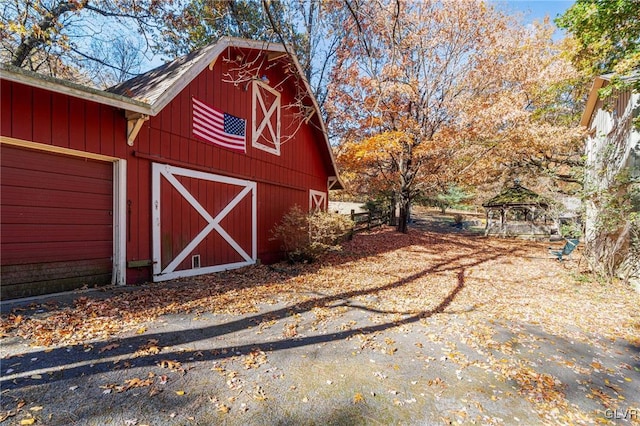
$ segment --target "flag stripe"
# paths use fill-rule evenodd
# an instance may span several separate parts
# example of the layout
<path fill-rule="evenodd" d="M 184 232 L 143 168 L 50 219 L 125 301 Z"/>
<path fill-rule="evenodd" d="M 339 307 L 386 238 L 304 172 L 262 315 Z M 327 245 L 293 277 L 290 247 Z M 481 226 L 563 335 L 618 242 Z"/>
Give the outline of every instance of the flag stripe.
<path fill-rule="evenodd" d="M 234 139 L 244 143 L 245 138 L 241 135 L 236 135 L 225 133 L 223 113 L 214 110 L 209 108 L 208 110 L 206 105 L 202 106 L 194 103 L 194 125 L 199 124 L 204 127 L 205 132 L 208 129 L 212 134 L 230 139 Z M 194 101 L 198 101 L 194 99 Z"/>
<path fill-rule="evenodd" d="M 193 134 L 203 140 L 227 148 L 246 152 L 246 120 L 222 112 L 192 97 L 193 105 L 192 118 Z"/>
<path fill-rule="evenodd" d="M 223 127 L 220 123 L 206 120 L 207 119 L 201 119 L 195 120 L 198 113 L 194 110 L 194 121 L 193 125 L 195 130 L 196 127 L 202 132 L 208 133 L 221 139 L 229 141 L 234 141 L 240 145 L 244 145 L 244 137 L 232 135 L 224 133 Z"/>
<path fill-rule="evenodd" d="M 194 134 L 198 136 L 208 142 L 209 142 L 232 149 L 237 149 L 244 150 L 244 145 L 233 141 L 224 141 L 219 138 L 214 138 L 210 136 L 210 133 L 202 132 L 195 128 L 194 129 Z"/>

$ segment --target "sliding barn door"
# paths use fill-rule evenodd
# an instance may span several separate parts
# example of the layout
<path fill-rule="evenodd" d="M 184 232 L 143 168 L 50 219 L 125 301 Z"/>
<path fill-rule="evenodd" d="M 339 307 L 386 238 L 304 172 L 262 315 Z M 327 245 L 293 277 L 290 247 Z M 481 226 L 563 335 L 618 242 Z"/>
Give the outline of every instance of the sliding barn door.
<path fill-rule="evenodd" d="M 257 255 L 256 226 L 256 186 L 255 182 L 161 164 L 153 164 L 153 193 L 152 198 L 154 282 L 232 269 L 255 264 Z"/>

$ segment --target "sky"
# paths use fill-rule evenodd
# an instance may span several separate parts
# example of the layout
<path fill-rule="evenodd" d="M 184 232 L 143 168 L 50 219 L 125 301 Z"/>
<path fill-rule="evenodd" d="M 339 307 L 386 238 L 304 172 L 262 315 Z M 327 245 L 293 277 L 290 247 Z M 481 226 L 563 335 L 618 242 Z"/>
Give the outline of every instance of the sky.
<path fill-rule="evenodd" d="M 574 4 L 574 1 L 559 0 L 555 1 L 547 0 L 490 0 L 490 3 L 494 4 L 499 8 L 510 13 L 516 12 L 523 13 L 524 21 L 527 22 L 532 22 L 535 20 L 542 20 L 547 14 L 551 19 L 552 21 L 559 15 L 563 14 L 568 8 Z"/>

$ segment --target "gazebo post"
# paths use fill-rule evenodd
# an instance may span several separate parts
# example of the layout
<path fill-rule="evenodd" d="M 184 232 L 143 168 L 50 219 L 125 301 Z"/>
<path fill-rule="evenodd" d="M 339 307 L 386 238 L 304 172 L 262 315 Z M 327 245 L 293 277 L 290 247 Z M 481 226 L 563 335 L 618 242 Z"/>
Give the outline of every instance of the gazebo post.
<path fill-rule="evenodd" d="M 485 214 L 485 235 L 488 231 L 489 227 L 489 209 L 486 209 Z"/>

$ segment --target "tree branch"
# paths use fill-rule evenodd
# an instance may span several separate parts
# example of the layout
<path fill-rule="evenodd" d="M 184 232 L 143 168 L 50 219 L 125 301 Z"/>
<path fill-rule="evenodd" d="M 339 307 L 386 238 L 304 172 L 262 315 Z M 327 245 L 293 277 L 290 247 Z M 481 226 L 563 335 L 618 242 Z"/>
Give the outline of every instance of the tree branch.
<path fill-rule="evenodd" d="M 31 33 L 18 47 L 10 64 L 22 68 L 27 58 L 33 50 L 44 43 L 49 37 L 46 33 L 54 26 L 56 21 L 65 13 L 79 10 L 87 6 L 88 0 L 84 0 L 80 2 L 76 1 L 69 1 L 61 3 L 56 6 L 41 20 L 33 27 Z M 36 34 L 36 27 L 38 30 Z"/>

